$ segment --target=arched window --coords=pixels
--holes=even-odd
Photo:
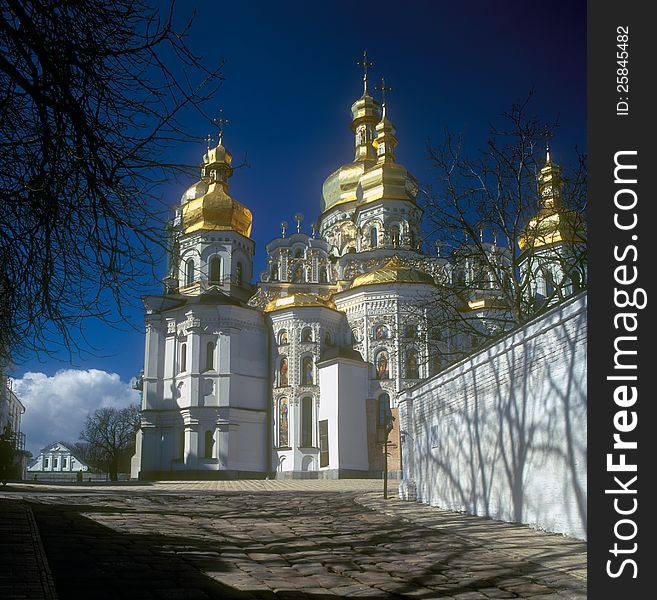
[[[304,282],[304,269],[302,265],[298,265],[294,268],[293,273],[293,279],[292,279],[294,283],[300,283]]]
[[[287,398],[282,398],[279,400],[278,423],[278,447],[288,447],[289,444],[288,412],[288,402]]]
[[[210,260],[209,277],[210,282],[215,284],[221,282],[221,258],[215,254]]]
[[[187,348],[186,343],[182,343],[180,347],[180,353],[179,372],[185,372],[187,367]]]
[[[393,247],[398,247],[400,242],[400,229],[398,225],[393,225],[391,228],[391,240]]]
[[[279,267],[278,262],[274,262],[271,264],[270,271],[270,277],[271,281],[278,281],[279,279]]]
[[[409,350],[406,356],[406,378],[413,379],[419,379],[419,369],[418,365],[417,352],[414,350]]]
[[[211,341],[207,343],[206,347],[205,366],[205,370],[214,370],[215,350],[215,343]]]
[[[319,282],[322,283],[327,283],[328,281],[326,269],[325,267],[320,267],[319,272]]]
[[[310,356],[306,356],[302,358],[301,367],[301,375],[302,385],[313,385],[313,358]]]
[[[209,430],[205,432],[204,441],[204,458],[208,459],[213,458],[214,446],[214,431]]]
[[[324,344],[327,346],[332,346],[332,340],[331,335],[329,331],[326,331],[324,335]]]
[[[303,256],[303,252],[301,249],[297,249],[294,253],[294,258],[302,258]]]
[[[312,404],[313,400],[312,397],[303,397],[301,401],[301,442],[300,447],[306,447],[304,448],[312,447],[313,443],[313,413]]]
[[[370,247],[375,249],[378,245],[378,232],[377,227],[373,226],[370,230],[369,235],[370,233]]]
[[[190,285],[194,283],[195,277],[195,267],[193,258],[186,261],[186,285]]]
[[[391,415],[390,406],[390,396],[386,393],[382,393],[378,398],[377,405],[378,403],[377,412],[377,427],[384,428],[389,421]]]
[[[287,330],[284,329],[279,332],[279,345],[286,345],[289,343]]]
[[[243,280],[243,269],[242,264],[241,262],[237,262],[235,268],[235,284],[238,286],[242,286]]]
[[[280,359],[279,368],[279,375],[278,379],[279,383],[279,387],[284,387],[289,385],[288,380],[288,360],[285,356]]]
[[[301,339],[302,342],[312,342],[313,340],[313,335],[312,328],[308,327],[307,327],[302,330]]]
[[[412,323],[406,325],[404,331],[404,337],[406,338],[413,339],[417,337],[417,325]]]
[[[386,350],[382,350],[377,353],[375,360],[376,372],[376,379],[389,379],[388,360],[388,356]]]

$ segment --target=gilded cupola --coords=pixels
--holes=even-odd
[[[218,231],[235,231],[246,237],[250,235],[252,224],[252,214],[250,210],[229,195],[228,190],[228,180],[232,175],[232,154],[223,146],[221,134],[218,145],[213,148],[208,147],[207,153],[203,157],[201,168],[201,180],[189,188],[181,198],[183,232],[186,234],[201,230]]]
[[[434,281],[431,275],[406,264],[398,256],[394,256],[382,267],[373,271],[357,276],[353,281],[350,289],[354,289],[363,286],[383,284],[418,284],[433,285]]]
[[[585,242],[585,223],[583,215],[579,212],[565,208],[562,196],[563,181],[560,166],[551,160],[549,146],[546,153],[546,163],[538,175],[539,209],[536,215],[531,218],[518,243],[521,250],[540,247],[560,242],[581,243]]]
[[[387,115],[387,109],[384,96],[382,116],[375,129],[376,135],[373,144],[376,154],[376,163],[367,169],[359,181],[362,187],[362,203],[368,203],[379,199],[394,200],[408,200],[414,202],[418,191],[417,180],[408,172],[406,168],[396,162],[394,152],[397,143],[396,132],[394,127]],[[385,81],[382,80],[382,90],[385,90]]]
[[[364,61],[357,63],[363,66],[363,95],[354,102],[351,107],[352,120],[351,129],[354,135],[355,156],[353,161],[340,167],[325,180],[322,190],[322,213],[336,205],[356,200],[359,180],[364,171],[376,163],[376,151],[373,144],[375,136],[375,127],[381,116],[381,106],[368,92],[367,73],[367,67],[374,64],[367,61],[367,56],[364,52]]]

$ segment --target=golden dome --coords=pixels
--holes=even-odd
[[[564,208],[561,193],[563,183],[560,166],[552,162],[548,147],[546,158],[546,165],[542,168],[538,178],[540,198],[540,207],[537,214],[529,222],[523,233],[519,237],[518,244],[521,250],[540,247],[560,242],[577,243],[586,243],[586,238],[585,230],[586,226],[584,216],[577,211]]]
[[[357,190],[360,178],[367,168],[373,166],[376,162],[376,151],[373,145],[375,126],[380,119],[381,109],[377,101],[365,92],[362,97],[355,101],[351,108],[352,117],[351,128],[355,136],[355,157],[353,162],[345,164],[333,172],[325,181],[322,188],[322,196],[321,211],[323,212],[339,204],[357,200]]]
[[[271,312],[286,309],[300,307],[322,307],[334,309],[336,308],[332,300],[310,293],[296,293],[290,295],[279,297],[269,302],[265,307],[264,312]]]
[[[220,142],[217,147],[209,149],[203,160],[201,181],[193,185],[186,191],[181,200],[183,204],[182,208],[183,230],[185,234],[191,233],[199,230],[222,231],[234,231],[246,237],[250,235],[252,224],[252,212],[228,194],[228,179],[232,174],[232,155]]]
[[[382,268],[360,275],[354,279],[350,289],[367,285],[388,284],[400,283],[405,284],[434,284],[433,278],[427,273],[406,265],[398,256],[393,256]]]

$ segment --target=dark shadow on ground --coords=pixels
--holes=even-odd
[[[355,494],[298,494],[277,492],[264,498],[262,494],[225,494],[155,496],[141,495],[134,504],[122,507],[98,505],[99,497],[88,498],[89,505],[77,498],[69,498],[77,504],[32,503],[60,600],[76,599],[171,598],[260,598],[271,600],[280,598],[328,600],[337,596],[366,595],[370,598],[392,598],[410,595],[416,598],[449,598],[470,592],[500,593],[493,597],[524,598],[556,592],[547,582],[545,570],[539,565],[492,552],[462,538],[368,510],[352,501]],[[582,582],[551,570],[552,577],[559,576],[559,592],[580,591]],[[226,581],[242,578],[238,588],[209,577],[208,572]],[[286,589],[285,581],[294,582],[303,589]],[[156,533],[155,528],[166,529],[169,522],[170,534]],[[102,521],[114,523],[114,527],[103,526]]]

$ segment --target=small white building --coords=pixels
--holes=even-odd
[[[39,454],[27,469],[31,477],[37,476],[41,474],[54,475],[62,473],[70,473],[85,472],[89,471],[89,466],[76,456],[73,453],[70,448],[61,442],[54,442],[41,450]]]

